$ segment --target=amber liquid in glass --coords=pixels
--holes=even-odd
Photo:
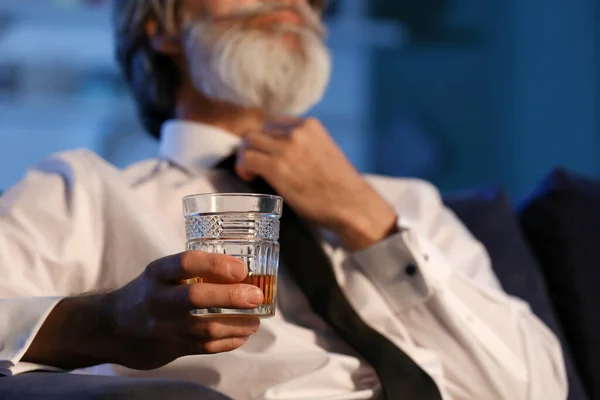
[[[246,277],[241,283],[250,284],[256,286],[261,289],[264,295],[263,305],[268,305],[273,304],[275,292],[275,277],[271,275],[252,274]],[[198,278],[188,281],[190,283],[211,283],[210,281],[204,278]]]

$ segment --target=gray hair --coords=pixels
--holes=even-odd
[[[136,101],[142,123],[147,131],[155,137],[159,137],[162,124],[167,120],[173,117],[177,92],[180,86],[180,72],[175,62],[167,56],[159,53],[154,50],[146,33],[146,23],[150,20],[155,20],[161,30],[171,33],[176,32],[176,6],[177,0],[114,0],[113,19],[114,36],[116,47],[116,58],[122,73]]]

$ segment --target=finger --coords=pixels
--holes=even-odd
[[[240,153],[240,157],[238,157],[236,165],[236,173],[243,179],[252,176],[260,176],[269,181],[273,168],[275,168],[277,164],[274,156],[252,149],[248,149]]]
[[[257,178],[257,175],[243,168],[240,168],[241,160],[243,158],[244,154],[248,149],[247,145],[244,141],[238,150],[235,169],[238,175],[243,181],[250,182]]]
[[[238,171],[238,175],[240,178],[241,179],[246,182],[251,182],[257,178],[257,176],[256,175],[242,169]]]
[[[191,322],[189,328],[181,333],[188,337],[198,340],[216,340],[235,337],[247,337],[257,332],[260,326],[260,319],[253,317],[247,317],[209,318],[190,317]]]
[[[194,345],[193,354],[213,354],[233,351],[241,347],[248,341],[248,337],[237,337],[235,338],[228,338],[205,342],[198,342]]]
[[[246,182],[250,182],[256,179],[257,177],[257,175],[249,172],[242,169],[241,168],[238,172],[238,176],[241,177],[239,178]]]
[[[216,283],[236,283],[241,281],[246,278],[248,272],[245,263],[241,260],[232,256],[221,254],[198,251],[187,251],[182,253],[163,258],[155,261],[148,266],[148,270],[155,275],[158,279],[169,282],[178,283],[183,280],[189,279],[197,277],[201,277]]]
[[[249,309],[257,307],[262,304],[264,300],[264,296],[261,290],[256,286],[244,284],[228,284],[230,285],[207,283],[196,283],[188,285],[181,285],[165,289],[160,295],[160,299],[162,303],[174,309],[190,311],[194,309],[217,308]]]
[[[261,132],[254,131],[247,134],[244,139],[245,145],[244,149],[252,149],[272,155],[277,155],[281,154],[288,143],[285,136],[277,135],[279,136],[274,136]]]
[[[265,126],[265,130],[269,131],[270,130],[281,130],[290,131],[300,127],[305,124],[305,120],[301,118],[295,117],[282,117],[269,121]]]

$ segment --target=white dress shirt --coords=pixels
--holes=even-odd
[[[188,194],[245,190],[221,172],[210,168],[219,160],[232,152],[241,139],[214,127],[190,122],[174,121],[165,124],[160,157],[141,162],[120,171],[87,149],[57,154],[30,171],[23,180],[0,199],[0,372],[8,375],[49,368],[20,361],[44,320],[61,297],[120,287],[138,276],[150,261],[184,250],[185,238],[181,199]],[[507,295],[498,283],[485,250],[442,203],[437,189],[424,181],[368,176],[368,180],[397,211],[401,232],[371,248],[354,254],[345,251],[334,238],[324,233],[323,246],[333,262],[335,275],[349,300],[361,317],[415,360],[434,379],[445,399],[509,400],[539,400],[566,399],[567,385],[560,344],[550,330],[534,316],[525,302]],[[370,399],[380,386],[375,372],[311,310],[305,298],[282,268],[279,285],[277,316],[262,321],[261,330],[242,348],[230,353],[182,358],[154,371],[137,371],[114,365],[104,365],[75,372],[188,379],[210,386],[236,399],[314,399],[331,400]]]

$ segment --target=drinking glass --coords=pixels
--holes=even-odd
[[[276,305],[277,278],[279,259],[279,246],[278,242],[280,219],[282,211],[283,201],[280,196],[257,194],[201,194],[184,197],[183,206],[186,223],[187,250],[194,250],[231,255],[240,259],[246,264],[249,272],[244,282],[259,287],[264,293],[264,303],[254,309],[245,310],[241,309],[216,308],[198,309],[191,313],[197,316],[217,316],[248,315],[262,317],[274,316]],[[208,282],[204,277],[197,277],[194,282]]]

